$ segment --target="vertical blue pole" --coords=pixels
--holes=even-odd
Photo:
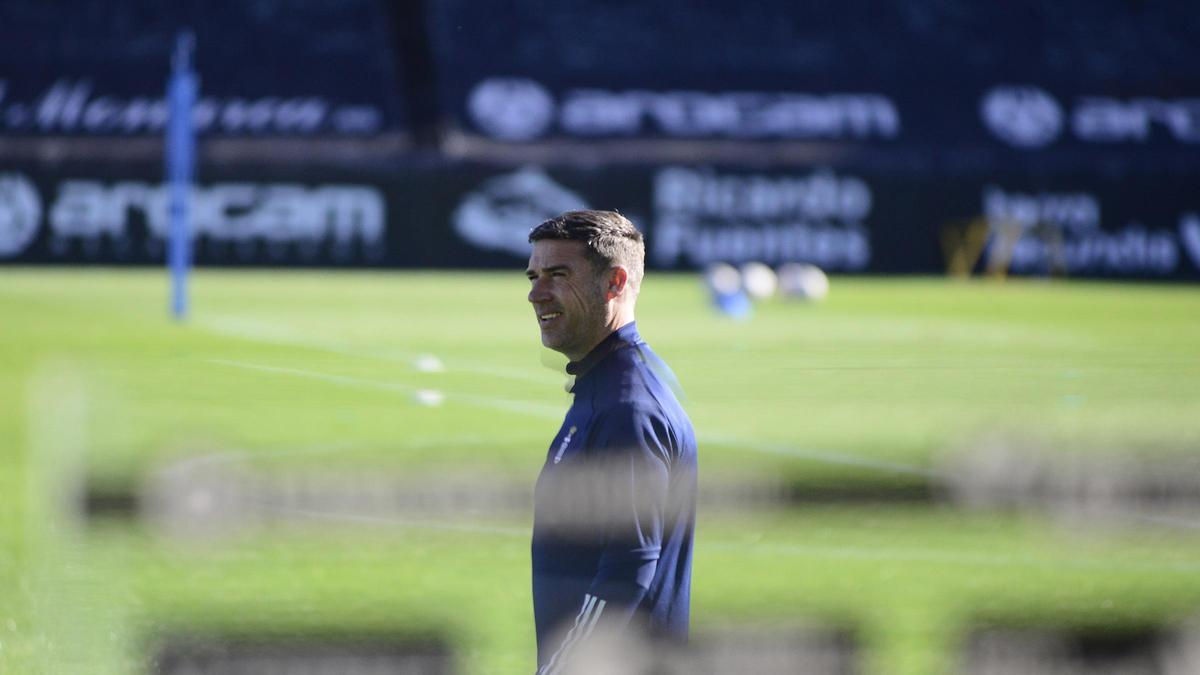
[[[180,321],[186,318],[188,311],[187,281],[191,265],[191,230],[189,198],[192,183],[195,151],[195,138],[192,116],[193,107],[198,94],[198,78],[191,67],[191,56],[194,44],[193,33],[184,31],[177,37],[172,62],[172,72],[167,86],[168,117],[165,147],[165,160],[169,194],[168,261],[172,283],[171,310],[173,318]]]

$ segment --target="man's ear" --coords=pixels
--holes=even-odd
[[[627,270],[622,266],[616,266],[610,269],[607,281],[606,298],[610,300],[621,295],[628,283],[629,276]]]

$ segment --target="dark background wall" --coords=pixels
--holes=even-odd
[[[202,265],[508,266],[524,257],[522,233],[543,216],[572,207],[621,208],[646,230],[655,267],[690,268],[717,260],[805,260],[843,272],[941,273],[946,237],[980,216],[991,234],[977,267],[1004,246],[1015,273],[1044,274],[1057,265],[1072,275],[1156,279],[1200,279],[1200,16],[1192,3],[1136,1],[970,4],[936,0],[837,3],[703,2],[272,0],[160,3],[144,0],[49,2],[15,0],[0,5],[0,263],[156,263],[162,260],[162,100],[172,44],[179,29],[194,29],[202,95],[194,117],[200,132],[197,254]]]

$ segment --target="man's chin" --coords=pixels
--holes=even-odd
[[[541,337],[543,346],[551,350],[559,353],[571,358],[567,353],[571,349],[561,335],[543,332]]]
[[[562,342],[561,337],[552,333],[543,330],[541,333],[541,341],[544,347],[558,352]]]

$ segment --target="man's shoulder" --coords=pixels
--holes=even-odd
[[[659,366],[661,362],[643,342],[615,352],[610,358],[596,388],[593,404],[597,412],[608,411],[619,413],[661,414],[679,405],[667,379],[662,376],[665,365]]]
[[[614,354],[614,361],[607,370],[605,379],[596,388],[592,399],[593,419],[615,423],[652,422],[668,428],[691,425],[676,393],[678,387],[673,374],[643,343]]]
[[[592,418],[596,424],[605,425],[628,425],[649,418],[653,419],[665,417],[666,413],[657,402],[640,397],[624,396],[614,396],[594,406]]]

